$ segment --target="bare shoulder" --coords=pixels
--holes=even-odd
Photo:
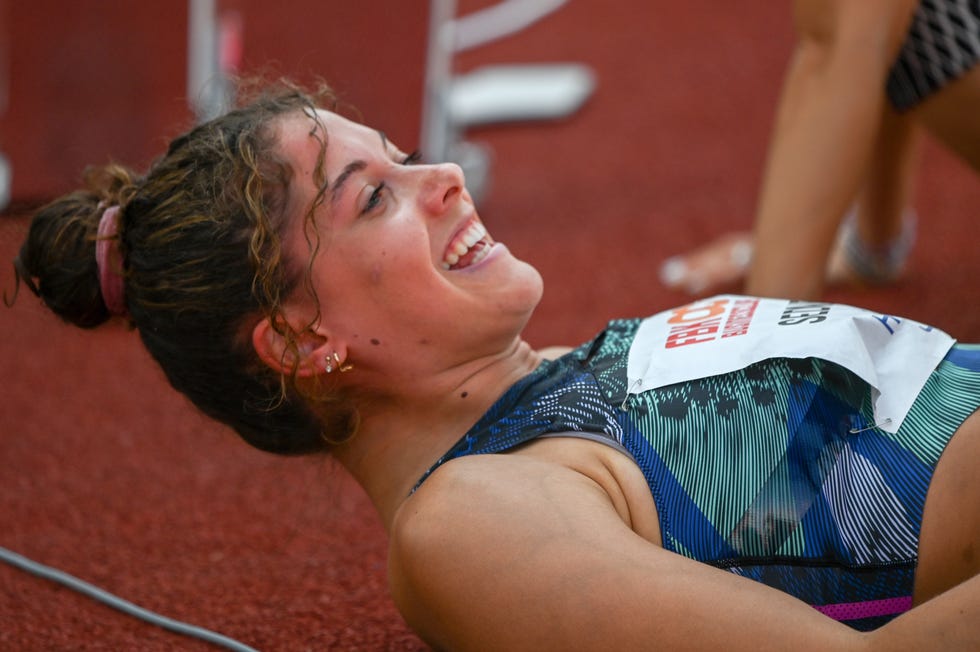
[[[482,548],[489,539],[486,528],[496,525],[518,527],[534,519],[555,517],[557,508],[573,496],[582,509],[608,512],[611,518],[619,518],[613,502],[601,484],[560,462],[521,454],[481,455],[459,458],[441,466],[399,509],[392,528],[392,547],[405,554],[424,555],[434,548],[441,549],[446,542]]]
[[[457,649],[469,642],[499,645],[502,633],[493,622],[526,617],[519,601],[507,599],[526,588],[541,594],[535,602],[550,603],[560,596],[548,594],[552,586],[563,584],[569,566],[553,562],[564,557],[571,564],[575,548],[583,547],[582,538],[599,537],[599,530],[629,532],[604,489],[591,479],[556,462],[520,454],[467,456],[442,465],[401,507],[392,526],[389,555],[389,576],[394,600],[410,625],[437,648]],[[527,575],[530,570],[543,581]]]
[[[517,527],[525,521],[533,528],[544,525],[541,519],[556,518],[564,508],[576,515],[584,514],[594,519],[600,514],[613,525],[639,533],[642,538],[659,545],[660,539],[655,505],[642,473],[629,457],[607,446],[579,438],[560,437],[537,440],[507,454],[462,457],[440,467],[400,509],[393,527],[393,540],[409,549],[427,548],[427,538],[434,535],[439,543],[447,538],[467,536],[484,526],[504,523]],[[485,538],[472,542],[480,546]],[[470,528],[459,528],[465,522]]]
[[[813,649],[848,649],[849,630],[789,596],[668,551],[636,533],[601,480],[561,462],[566,452],[563,447],[503,455],[481,455],[457,459],[440,467],[398,511],[391,531],[389,573],[393,598],[408,623],[436,649],[565,649],[588,650],[629,649],[755,649],[760,640],[771,640],[774,647],[796,645],[801,634],[813,641]],[[776,611],[782,615],[777,623],[769,615]]]

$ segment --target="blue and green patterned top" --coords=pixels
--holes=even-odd
[[[474,454],[502,453],[531,440],[547,436],[583,436],[604,441],[632,456],[646,478],[658,511],[664,546],[669,550],[775,587],[860,630],[877,627],[910,607],[924,500],[935,465],[956,428],[980,405],[980,347],[960,345],[953,347],[924,386],[896,435],[874,427],[871,386],[843,367],[817,358],[773,358],[731,372],[633,394],[627,392],[626,368],[629,349],[641,320],[612,321],[598,337],[557,360],[548,361],[513,386],[420,480],[451,459]]]

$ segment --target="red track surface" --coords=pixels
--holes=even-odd
[[[84,332],[62,325],[24,292],[13,309],[0,309],[0,371],[4,390],[0,408],[0,545],[73,574],[152,610],[224,633],[261,650],[424,650],[394,610],[385,589],[385,538],[370,505],[341,469],[322,459],[282,460],[251,450],[224,429],[204,419],[169,388],[132,333],[118,326]],[[493,235],[542,269],[547,294],[527,334],[533,344],[578,343],[610,318],[648,314],[686,299],[659,287],[656,277],[659,262],[730,228],[749,226],[774,102],[791,39],[788,6],[763,0],[736,3],[578,0],[521,35],[465,55],[462,68],[493,62],[576,60],[592,65],[600,79],[597,93],[582,112],[566,122],[489,129],[471,136],[492,146],[496,158],[493,190],[480,210]],[[980,341],[980,258],[975,254],[980,185],[963,165],[929,145],[917,204],[923,221],[909,279],[890,289],[861,294],[838,289],[828,297],[934,323],[964,341]],[[74,593],[0,564],[0,650],[203,650],[212,648],[133,620]],[[21,216],[0,218],[0,260],[12,259],[26,222]],[[386,35],[327,25],[335,37],[358,33],[350,48],[369,48],[381,61]],[[377,102],[405,99],[385,96],[383,77],[364,113],[385,114]],[[10,265],[0,267],[0,287],[13,289]]]

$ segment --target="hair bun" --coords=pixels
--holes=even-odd
[[[41,208],[32,220],[28,234],[14,263],[17,278],[42,299],[46,306],[66,321],[84,328],[94,328],[112,317],[101,288],[99,269],[96,258],[96,244],[99,224],[106,206],[124,202],[132,192],[132,173],[119,165],[110,165],[87,171],[85,177],[87,189],[70,193]]]

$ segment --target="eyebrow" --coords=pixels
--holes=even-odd
[[[351,175],[366,168],[368,164],[363,160],[356,160],[346,165],[334,182],[330,192],[330,203],[335,204],[343,191],[343,187]],[[388,141],[384,132],[378,130],[377,133],[381,140],[384,150],[387,151],[388,147]]]
[[[368,164],[362,160],[356,160],[347,165],[336,179],[331,190],[331,204],[335,204],[342,192],[344,185],[351,175],[366,168]]]

